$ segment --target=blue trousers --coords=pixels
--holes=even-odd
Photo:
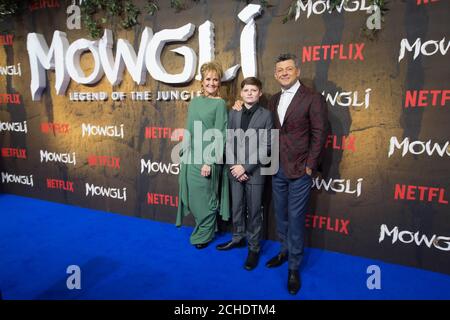
[[[278,238],[281,242],[281,253],[288,253],[288,264],[289,270],[298,270],[300,266],[303,257],[305,233],[305,218],[308,208],[310,195],[312,184],[312,177],[306,174],[300,178],[294,179],[290,179],[286,177],[281,166],[277,173],[273,176],[272,183],[274,207],[276,218],[276,226]]]

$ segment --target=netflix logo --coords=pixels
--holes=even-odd
[[[57,189],[72,192],[73,194],[74,190],[73,185],[74,183],[70,181],[59,180],[55,179],[50,179],[48,178],[46,183],[47,189]]]
[[[20,94],[14,94],[4,93],[0,93],[0,104],[21,104],[21,98]]]
[[[40,10],[50,8],[59,8],[60,6],[59,1],[57,0],[33,0],[29,5],[29,10],[32,12],[38,10]]]
[[[90,155],[88,158],[88,165],[92,167],[98,166],[116,169],[120,170],[120,158],[118,157],[106,156],[102,156]]]
[[[13,44],[14,35],[12,34],[0,34],[0,45],[3,46],[12,46]]]
[[[341,44],[323,45],[309,46],[303,47],[302,56],[302,62],[318,61],[333,60],[343,60],[364,61],[363,49],[365,44],[363,43],[351,43],[347,45]]]
[[[348,227],[351,220],[337,218],[333,218],[325,216],[307,214],[305,218],[305,227],[312,229],[319,229],[339,233],[347,236],[349,233]]]
[[[445,189],[442,188],[423,186],[406,185],[400,184],[395,184],[394,199],[397,200],[406,200],[415,201],[430,202],[434,202],[442,204],[448,204],[448,200],[445,197]]]
[[[160,205],[174,207],[178,207],[178,196],[174,196],[165,194],[147,193],[147,204],[152,205]]]
[[[69,124],[57,123],[41,123],[41,132],[44,133],[49,134],[47,133],[61,134],[65,134],[69,133],[69,128],[70,130]]]
[[[148,139],[171,139],[173,133],[174,137],[174,141],[180,141],[183,139],[183,135],[184,129],[180,128],[158,127],[146,127],[145,130],[145,138]]]
[[[439,106],[444,107],[450,99],[450,90],[407,90],[405,98],[405,108],[424,107],[435,106]]]
[[[356,137],[349,135],[351,136],[344,136],[328,135],[325,145],[325,148],[331,148],[335,150],[347,150],[352,152],[356,152],[356,148],[355,143]]]
[[[2,157],[7,158],[28,159],[27,158],[26,149],[12,148],[1,148],[1,153]]]
[[[416,0],[416,4],[419,5],[425,4],[424,5],[433,3],[441,1],[439,0]]]

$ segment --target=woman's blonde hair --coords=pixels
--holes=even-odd
[[[201,81],[203,81],[205,77],[208,72],[212,71],[216,73],[219,79],[219,83],[223,75],[223,70],[220,64],[221,63],[219,63],[215,61],[211,61],[213,62],[208,62],[203,64],[200,69],[201,77]]]

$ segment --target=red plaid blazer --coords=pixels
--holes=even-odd
[[[284,121],[281,127],[277,109],[281,94],[281,91],[271,97],[268,104],[268,109],[272,111],[274,115],[274,124],[275,128],[280,130],[279,142],[280,148],[280,165],[288,178],[298,178],[304,175],[306,166],[314,170],[316,170],[320,162],[328,132],[328,114],[327,105],[324,97],[320,94],[308,88],[302,83],[293,98],[286,112]]]

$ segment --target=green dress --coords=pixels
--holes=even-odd
[[[183,218],[191,212],[195,219],[196,225],[190,239],[191,244],[202,244],[211,241],[217,228],[216,223],[217,212],[225,220],[229,220],[229,190],[228,179],[225,166],[221,164],[223,156],[228,116],[225,100],[205,97],[195,97],[189,104],[186,128],[191,137],[184,136],[179,177],[179,203],[176,221],[176,226],[181,226]],[[209,177],[203,177],[200,170],[205,163],[211,166],[211,173]],[[209,129],[216,129],[207,131]]]

